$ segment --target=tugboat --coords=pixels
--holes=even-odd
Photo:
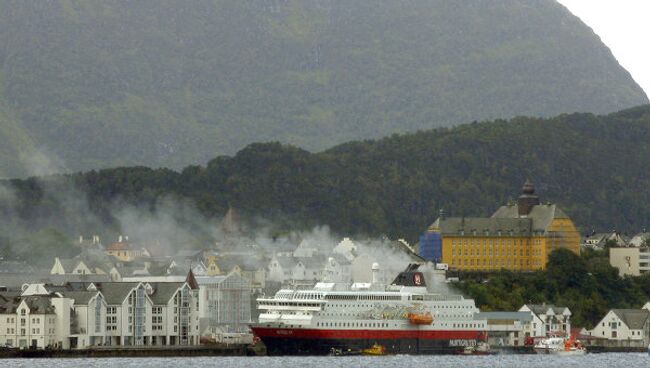
[[[375,263],[372,267],[373,283],[355,283],[351,285],[324,282],[320,282],[311,290],[280,289],[272,298],[263,297],[257,299],[260,312],[259,322],[251,325],[252,332],[263,341],[269,355],[348,355],[359,354],[364,350],[374,353],[380,349],[373,348],[373,344],[381,345],[385,354],[457,354],[486,340],[487,321],[474,319],[478,309],[472,299],[466,299],[462,296],[431,293],[427,291],[424,275],[418,270],[419,265],[411,264],[389,285],[379,284],[379,265]]]
[[[386,351],[385,347],[376,343],[371,347],[366,349],[362,349],[361,352],[362,355],[367,355],[376,356],[385,355]]]

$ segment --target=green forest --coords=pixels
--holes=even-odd
[[[602,114],[647,103],[649,99],[594,32],[555,0],[523,1],[373,0],[290,1],[268,0],[215,0],[177,1],[66,0],[36,1],[8,0],[0,5],[0,178],[40,175],[68,169],[72,171],[138,165],[179,169],[190,164],[204,164],[218,155],[232,155],[252,142],[280,141],[316,152],[350,140],[375,139],[391,134],[521,115],[550,117],[563,112],[585,111]],[[254,146],[245,154],[271,149]]]
[[[570,114],[548,119],[521,118],[463,125],[455,128],[442,128],[373,140],[350,142],[316,154],[280,143],[259,143],[250,145],[233,156],[219,156],[204,166],[189,166],[180,171],[139,167],[127,167],[2,182],[4,195],[0,195],[0,212],[5,236],[16,234],[18,223],[28,227],[30,232],[52,227],[72,236],[115,226],[114,214],[120,206],[133,206],[155,213],[163,199],[191,205],[204,218],[218,220],[233,206],[252,227],[261,220],[279,231],[308,229],[318,225],[329,225],[335,234],[403,238],[414,243],[443,207],[450,216],[488,216],[499,206],[518,196],[523,183],[527,178],[534,182],[541,200],[557,203],[585,233],[591,230],[637,232],[648,225],[650,208],[650,105],[608,115]],[[195,218],[187,218],[187,226],[192,228]],[[177,213],[180,222],[184,222],[183,213]]]
[[[592,328],[611,308],[639,308],[650,299],[650,274],[633,277],[619,277],[618,270],[610,266],[607,250],[587,250],[580,257],[567,250],[559,249],[550,254],[546,270],[528,273],[515,273],[505,270],[488,275],[482,274],[464,274],[461,281],[453,285],[465,294],[475,299],[477,307],[483,311],[498,310],[517,310],[524,304],[539,304],[544,303],[567,307],[572,311],[571,321],[574,326]]]

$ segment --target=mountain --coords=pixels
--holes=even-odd
[[[156,0],[131,1],[109,0],[9,0],[0,4],[0,168],[0,176],[8,177],[126,165],[163,166],[177,168],[223,154],[233,154],[251,142],[278,141],[317,151],[345,142],[468,122],[525,115],[546,117],[573,111],[605,113],[649,102],[646,96],[591,29],[554,0],[455,1],[451,0],[304,0],[178,1]]]
[[[241,218],[274,228],[278,231],[309,229],[318,225],[328,225],[338,234],[401,237],[414,241],[437,216],[441,207],[451,216],[488,216],[499,206],[518,196],[523,182],[528,178],[534,182],[542,201],[557,203],[583,231],[616,229],[628,233],[636,232],[647,226],[650,210],[650,104],[602,116],[584,113],[565,114],[549,119],[519,118],[443,128],[373,140],[346,143],[320,153],[311,153],[302,149],[277,143],[252,144],[231,157],[221,156],[212,160],[205,166],[188,166],[180,172],[142,167],[108,169],[76,174],[0,182],[0,189],[12,195],[0,195],[0,231],[8,236],[16,233],[23,223],[29,234],[51,226],[70,234],[82,234],[116,225],[115,213],[123,213],[121,207],[140,208],[147,213],[130,216],[126,222],[142,221],[145,227],[152,227],[146,216],[158,219],[176,218],[183,232],[193,232],[199,217],[221,218],[231,206],[239,210]],[[188,204],[205,216],[190,215],[186,208]],[[185,204],[180,207],[169,207],[169,201]]]

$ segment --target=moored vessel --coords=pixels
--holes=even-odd
[[[550,354],[564,356],[569,356],[582,355],[586,354],[586,350],[578,340],[577,340],[572,336],[568,338],[564,337],[552,337],[541,340],[534,346],[535,352],[539,354]]]
[[[254,334],[263,341],[270,355],[323,355],[337,353],[348,355],[378,346],[383,347],[383,353],[394,354],[446,354],[462,353],[466,347],[472,347],[485,340],[486,320],[475,320],[474,315],[478,311],[473,300],[457,295],[428,293],[423,273],[418,270],[418,265],[412,264],[399,274],[390,285],[381,285],[374,276],[372,283],[357,283],[350,285],[322,282],[309,290],[298,290],[282,289],[270,298],[258,298],[258,307],[261,311],[259,322],[251,325]],[[379,267],[373,263],[373,275],[377,274]]]

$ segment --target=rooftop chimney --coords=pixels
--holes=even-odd
[[[379,273],[380,267],[378,263],[376,262],[375,261],[372,265],[371,270],[372,268],[372,284],[377,285],[375,284],[379,284]]]

